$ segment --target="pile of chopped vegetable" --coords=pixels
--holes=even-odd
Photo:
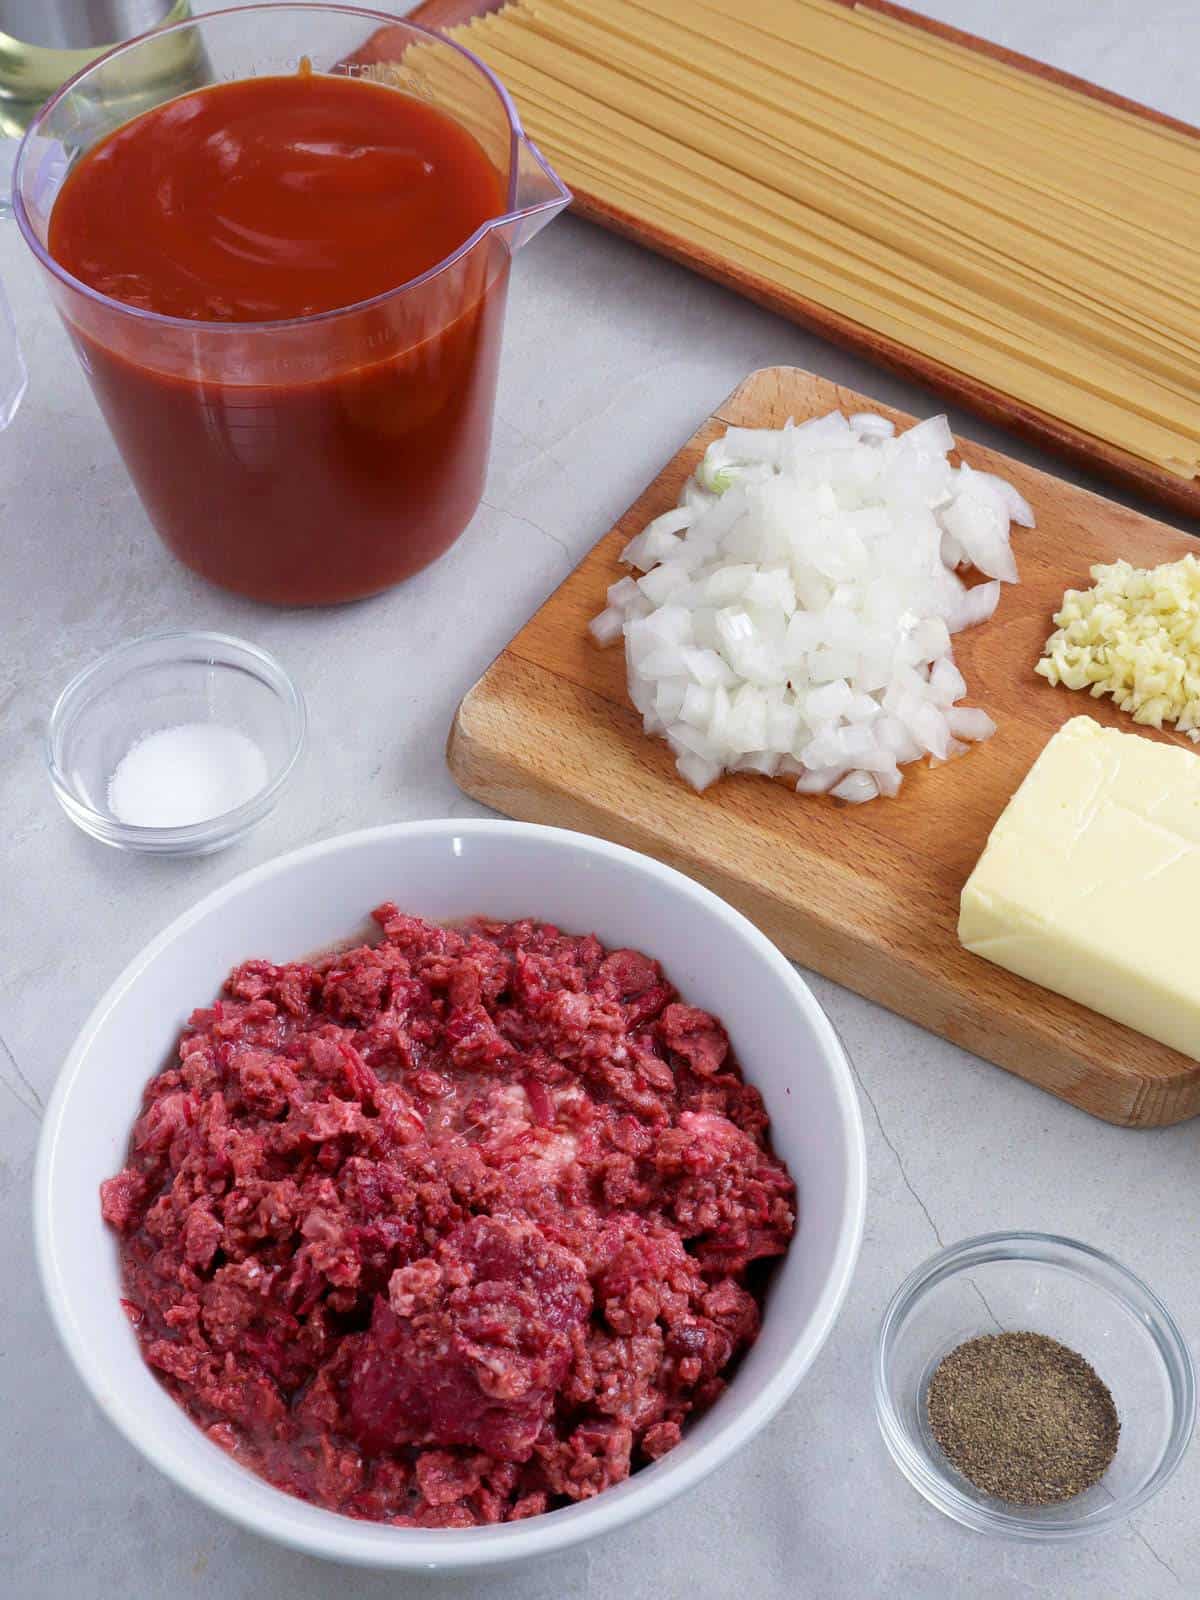
[[[880,415],[831,413],[802,424],[763,430],[731,428],[708,448],[678,507],[658,517],[626,547],[621,558],[643,576],[623,578],[608,590],[608,606],[590,625],[600,645],[624,636],[630,694],[648,733],[666,738],[682,776],[700,791],[730,770],[793,776],[801,793],[826,792],[856,803],[899,792],[902,765],[926,758],[942,763],[996,731],[986,712],[961,705],[967,687],[954,662],[951,635],[993,614],[1004,582],[1017,582],[1009,522],[1033,526],[1032,510],[1011,485],[994,476],[948,462],[955,442],[943,415],[896,435],[892,423]],[[968,588],[958,573],[971,567],[989,580]]]
[[[1169,721],[1195,741],[1200,741],[1200,561],[1190,554],[1180,560],[1150,569],[1137,569],[1125,561],[1092,567],[1093,588],[1067,591],[1054,620],[1057,630],[1048,640],[1036,670],[1053,684],[1062,683],[1072,689],[1089,689],[1094,698],[1109,695],[1137,722],[1159,728]]]

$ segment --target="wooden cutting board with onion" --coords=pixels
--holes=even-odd
[[[1139,739],[1195,750],[1183,732],[1139,725],[1113,702],[1050,683],[1037,669],[1066,591],[1088,589],[1093,565],[1124,561],[1146,569],[1182,559],[1194,549],[1187,535],[964,439],[943,462],[944,423],[929,421],[901,448],[916,420],[796,368],[754,372],[705,423],[506,648],[461,703],[449,740],[449,764],[463,790],[510,816],[592,832],[650,853],[703,881],[751,917],[792,958],[1104,1119],[1132,1127],[1170,1124],[1200,1112],[1200,1061],[969,951],[959,942],[960,898],[997,821],[1056,732],[1081,713]],[[699,517],[735,488],[745,495],[773,475],[771,517],[799,525],[804,502],[786,498],[775,445],[726,431],[780,429],[797,426],[783,453],[871,447],[892,463],[870,492],[855,517],[838,511],[827,487],[808,509],[836,538],[861,537],[876,563],[811,590],[794,543],[789,550],[800,593],[745,585],[789,566],[768,533],[739,533],[730,550]],[[917,638],[913,650],[878,650],[851,633],[856,671],[836,689],[841,662],[819,622],[831,605],[864,608],[852,582],[875,584],[869,610],[891,640]],[[923,522],[901,518],[908,494],[938,503],[942,560],[922,566],[926,589],[896,579],[897,525],[919,544]],[[709,546],[686,562],[694,613],[683,640],[672,639],[671,579],[651,576],[707,530]],[[693,649],[691,676],[659,685],[677,668],[670,647]],[[657,522],[657,534],[629,545],[682,500],[694,513]],[[995,532],[1012,515],[1010,568]],[[770,748],[740,754],[748,725]],[[789,687],[768,687],[779,658]],[[739,642],[737,615],[760,624]],[[681,697],[698,676],[711,693]],[[800,732],[779,711],[801,707]],[[652,580],[629,599],[646,567]],[[938,613],[953,637],[939,642]]]

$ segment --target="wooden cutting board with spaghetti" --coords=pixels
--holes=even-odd
[[[1200,341],[1193,314],[1200,290],[1200,132],[1092,85],[880,0],[606,0],[601,8],[580,0],[429,0],[412,15],[467,45],[491,65],[513,94],[530,133],[575,192],[577,210],[1109,477],[1191,515],[1200,515]]]
[[[1190,536],[964,440],[960,447],[969,464],[1009,479],[1035,509],[1038,525],[1013,537],[1021,583],[1006,590],[994,618],[955,636],[955,653],[973,704],[987,708],[999,726],[996,735],[968,755],[935,770],[909,770],[898,797],[846,808],[827,796],[797,796],[789,783],[745,774],[727,777],[699,795],[678,777],[667,745],[646,737],[628,696],[623,651],[597,649],[586,632],[610,585],[627,572],[618,559],[626,542],[675,501],[709,442],[730,427],[774,427],[830,412],[879,411],[903,428],[913,420],[798,369],[775,368],[752,374],[707,422],[493,663],[460,706],[449,745],[450,767],[464,790],[510,816],[602,835],[659,857],[705,882],[757,922],[789,956],[1094,1114],[1130,1126],[1165,1125],[1200,1113],[1200,1062],[966,952],[957,941],[958,898],[998,816],[1056,729],[1081,712],[1126,731],[1134,725],[1113,704],[1054,687],[1033,672],[1065,589],[1087,583],[1089,565],[1123,558],[1141,567],[1177,560],[1194,547]],[[1146,737],[1191,747],[1182,735],[1140,730]]]

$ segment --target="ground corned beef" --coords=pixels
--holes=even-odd
[[[149,1365],[192,1418],[240,1461],[289,1493],[349,1515],[420,1527],[461,1527],[527,1517],[597,1493],[677,1444],[684,1421],[719,1396],[731,1365],[757,1334],[763,1263],[785,1251],[794,1228],[794,1183],[769,1148],[761,1096],[743,1081],[718,1020],[680,1001],[654,960],[530,921],[443,929],[383,905],[375,914],[383,939],[314,964],[248,961],[231,975],[222,1000],[190,1017],[177,1062],[149,1082],[124,1171],[102,1185],[103,1215],[120,1236],[126,1307]]]

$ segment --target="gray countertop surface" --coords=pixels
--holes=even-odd
[[[805,1383],[769,1429],[695,1492],[627,1532],[518,1574],[440,1583],[344,1571],[275,1547],[222,1521],[164,1480],[97,1412],[52,1333],[32,1261],[30,1192],[38,1124],[62,1057],[94,1001],[146,940],[208,890],[281,851],[342,831],[390,820],[487,814],[455,788],[441,753],[454,706],[491,658],[719,400],[756,366],[793,362],[917,413],[940,409],[928,395],[624,241],[564,217],[522,254],[513,285],[486,502],[462,539],[440,563],[394,593],[349,609],[302,613],[267,610],[211,590],[176,564],[157,543],[15,229],[0,230],[0,262],[33,374],[24,410],[0,442],[0,812],[6,820],[0,872],[0,1266],[6,1286],[0,1318],[0,1593],[29,1600],[214,1595],[272,1600],[430,1593],[509,1600],[760,1597],[764,1600],[931,1600],[935,1597],[1169,1600],[1200,1593],[1200,1454],[1194,1449],[1163,1493],[1120,1529],[1077,1545],[1042,1547],[986,1540],[943,1519],[903,1482],[883,1449],[871,1412],[868,1359],[881,1311],[902,1276],[940,1246],[981,1231],[1012,1227],[1062,1231],[1108,1249],[1157,1288],[1194,1344],[1200,1333],[1195,1214],[1198,1125],[1140,1134],[1106,1126],[820,978],[812,982],[856,1062],[867,1133],[871,1188],[862,1257],[844,1313]],[[255,835],[227,853],[190,863],[136,859],[91,843],[58,812],[45,778],[40,740],[52,698],[76,669],[116,641],[165,625],[212,627],[252,637],[279,654],[304,687],[311,713],[310,753],[279,809]],[[1200,9],[1193,0],[925,0],[922,9],[1194,121]],[[955,412],[954,427],[1041,465],[1056,465],[1002,432]]]

